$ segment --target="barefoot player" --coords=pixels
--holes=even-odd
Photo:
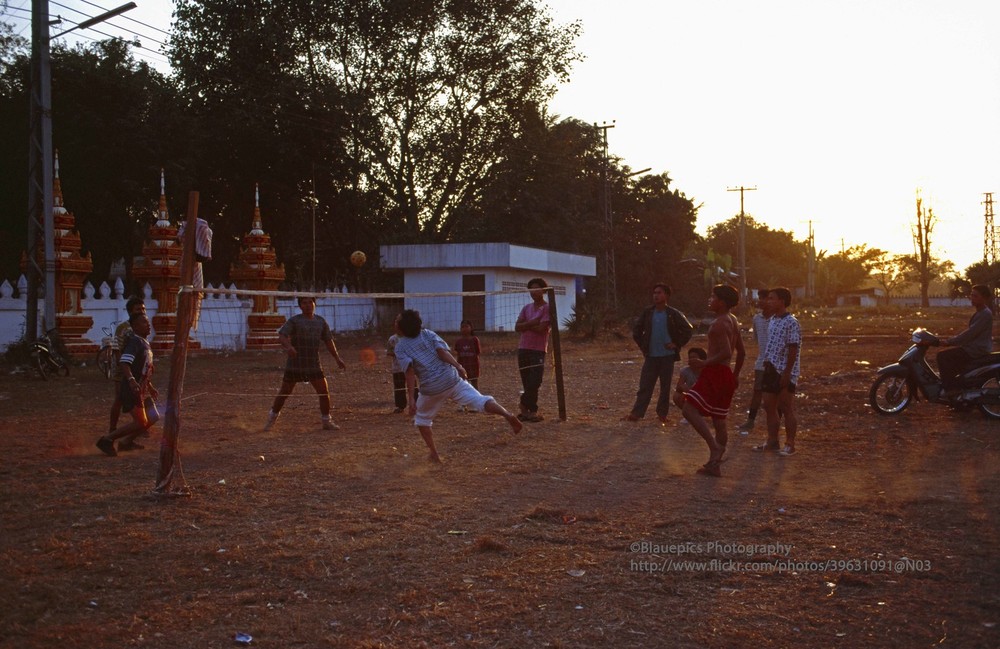
[[[446,343],[435,332],[422,328],[422,320],[418,311],[408,309],[402,312],[398,320],[398,327],[401,334],[395,349],[396,359],[406,375],[408,413],[414,416],[414,421],[428,448],[432,462],[441,462],[433,441],[432,426],[434,417],[447,399],[451,399],[461,406],[465,406],[477,411],[500,415],[506,419],[515,435],[521,431],[522,425],[516,416],[507,411],[491,396],[484,396],[469,383],[466,371],[450,352]],[[419,399],[414,395],[417,379],[420,386]]]
[[[721,476],[720,465],[728,442],[727,417],[733,395],[738,384],[738,376],[745,358],[745,350],[739,331],[739,322],[729,311],[738,303],[738,294],[735,288],[727,285],[718,285],[713,288],[709,302],[709,308],[716,316],[709,329],[707,356],[706,360],[692,359],[691,366],[696,370],[700,369],[700,375],[694,386],[686,392],[683,413],[685,417],[705,440],[710,450],[709,460],[697,473],[717,477]],[[713,436],[704,417],[711,418],[715,431]],[[735,369],[731,370],[729,364],[735,350]]]

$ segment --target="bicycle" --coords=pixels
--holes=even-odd
[[[50,375],[57,376],[60,372],[65,376],[69,376],[69,366],[66,361],[55,349],[54,339],[57,334],[57,329],[52,328],[32,343],[30,354],[34,365],[43,381],[48,379]]]
[[[101,327],[105,335],[102,339],[102,348],[97,352],[96,364],[103,375],[108,379],[112,379],[120,356],[117,338],[114,334],[113,327],[118,323],[112,322],[111,327]]]

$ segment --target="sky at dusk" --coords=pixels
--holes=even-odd
[[[574,67],[571,81],[560,88],[549,109],[552,114],[598,124],[615,122],[608,132],[609,150],[631,168],[667,172],[677,188],[700,205],[699,232],[740,212],[739,185],[757,188],[745,194],[745,210],[757,221],[805,240],[811,222],[818,249],[832,252],[861,243],[899,253],[911,252],[916,191],[938,219],[932,238],[934,253],[962,269],[983,258],[985,192],[1000,192],[1000,2],[993,0],[824,0],[621,0],[615,4],[593,0],[544,0],[558,23],[580,20],[584,31],[576,46],[586,59]],[[137,0],[138,8],[84,33],[85,40],[110,35],[140,36],[138,56],[166,71],[166,58],[157,53],[169,27],[173,3],[168,0]],[[67,27],[53,26],[53,34],[121,2],[65,0],[49,9],[67,20]],[[29,38],[30,0],[12,0],[3,17]]]

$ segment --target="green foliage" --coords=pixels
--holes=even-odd
[[[774,230],[767,226],[759,223],[752,216],[746,215],[744,224],[747,273],[747,286],[751,289],[779,286],[803,286],[806,275],[806,262],[807,244],[794,239],[791,233],[781,230]],[[733,260],[738,259],[739,215],[709,228],[706,240],[709,246],[718,253],[729,254]]]

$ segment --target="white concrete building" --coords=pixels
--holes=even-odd
[[[469,319],[478,331],[512,331],[521,307],[530,300],[525,290],[530,279],[541,276],[555,291],[557,317],[560,325],[571,316],[577,297],[577,289],[583,278],[596,276],[596,258],[505,243],[458,243],[418,245],[386,245],[380,247],[380,265],[384,272],[402,271],[405,293],[441,293],[482,292],[481,296],[406,297],[405,308],[419,309],[426,327],[436,331],[458,331],[461,320]]]

